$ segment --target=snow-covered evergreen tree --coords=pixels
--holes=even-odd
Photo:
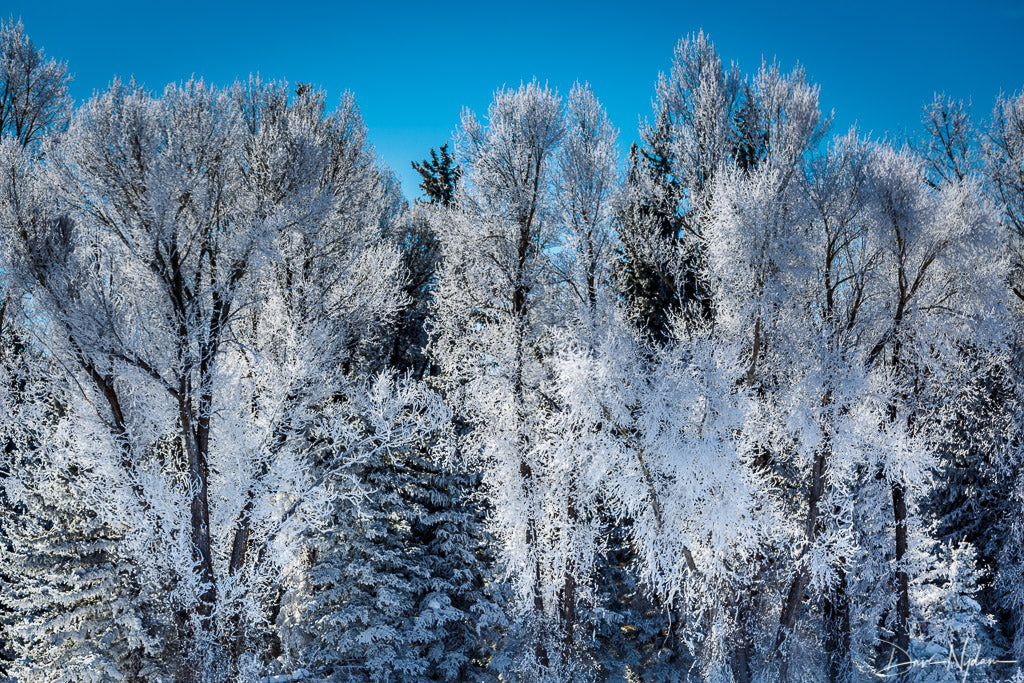
[[[429,442],[411,441],[398,448],[376,448],[347,473],[361,485],[366,495],[336,503],[330,525],[313,538],[301,602],[286,616],[305,637],[291,656],[305,668],[349,680],[446,681],[485,679],[496,674],[486,671],[504,620],[501,587],[489,572],[487,536],[471,496],[476,478],[447,451],[451,440],[442,437]]]
[[[702,32],[681,39],[675,49],[669,74],[659,74],[654,105],[654,120],[641,127],[642,146],[632,146],[623,201],[617,220],[622,257],[616,265],[616,283],[626,301],[625,311],[634,325],[660,343],[671,339],[672,317],[684,314],[707,321],[712,311],[705,280],[703,231],[709,216],[715,177],[728,165],[735,137],[731,128],[739,97],[740,77],[736,69],[726,70],[710,38]]]
[[[118,557],[118,546],[126,530],[106,524],[78,493],[83,475],[75,464],[62,460],[62,453],[75,438],[63,407],[67,398],[54,391],[47,378],[54,372],[53,361],[24,343],[24,332],[8,322],[4,345],[0,351],[2,379],[0,386],[0,438],[5,443],[4,542],[0,550],[3,584],[0,602],[10,618],[5,620],[4,633],[12,645],[10,673],[19,681],[115,681],[172,680],[175,644],[150,616],[159,613],[161,606]]]

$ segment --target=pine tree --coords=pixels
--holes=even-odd
[[[678,192],[671,180],[668,169],[667,144],[663,127],[658,127],[661,134],[653,139],[654,150],[642,150],[635,143],[631,146],[623,202],[617,221],[618,234],[622,244],[614,272],[616,284],[624,299],[627,315],[637,329],[647,333],[656,341],[664,344],[671,336],[671,318],[680,312],[683,306],[670,256],[679,238],[674,203],[670,198]]]
[[[0,557],[13,580],[6,584],[5,602],[18,616],[9,627],[16,655],[11,671],[17,680],[26,683],[100,681],[170,682],[174,679],[174,638],[152,618],[164,610],[156,596],[145,594],[138,576],[116,559],[123,530],[114,530],[97,519],[95,513],[75,496],[74,471],[69,471],[65,480],[43,482],[17,481],[16,499],[22,508],[14,526],[9,528],[10,545]]]
[[[469,498],[479,485],[478,477],[462,469],[457,460],[441,453],[441,444],[417,443],[404,450],[381,453],[363,463],[351,474],[359,479],[368,495],[335,508],[332,523],[316,540],[308,576],[308,597],[298,621],[311,633],[307,653],[301,655],[304,667],[348,680],[441,681],[491,680],[496,673],[487,670],[498,638],[505,625],[502,590],[496,576],[477,502]]]
[[[1000,596],[993,580],[996,575],[1000,556],[1008,544],[1015,513],[1013,489],[1019,466],[1015,461],[1018,431],[1010,365],[985,366],[981,358],[971,359],[968,354],[968,368],[961,391],[966,397],[946,419],[948,435],[938,453],[937,474],[934,487],[922,504],[924,514],[935,522],[935,539],[950,546],[971,545],[982,574],[977,598],[986,614],[996,614],[1002,611]],[[1012,633],[1006,632],[1003,637],[1012,638]]]
[[[411,162],[412,168],[419,173],[422,179],[419,186],[426,197],[425,203],[443,206],[450,206],[454,198],[456,188],[462,175],[461,168],[455,163],[455,159],[448,151],[448,142],[440,146],[440,155],[431,147],[430,154],[430,159],[425,159],[420,162]]]
[[[449,206],[462,173],[444,143],[440,148],[440,154],[432,148],[429,159],[412,163],[412,167],[423,177],[420,186],[427,199],[416,200],[416,205],[411,212],[407,212],[394,228],[394,238],[400,249],[406,273],[405,291],[407,302],[399,317],[392,339],[390,366],[408,372],[419,379],[430,373],[432,369],[424,351],[428,341],[426,324],[440,257],[440,244],[430,223],[429,216],[432,209]]]
[[[716,175],[747,149],[743,144],[737,145],[732,127],[737,104],[738,74],[724,69],[715,47],[702,31],[678,42],[669,75],[660,74],[656,89],[654,122],[641,128],[642,145],[631,150],[624,204],[617,226],[623,248],[616,279],[626,303],[626,311],[634,326],[662,345],[671,339],[670,322],[679,317],[693,322],[706,323],[712,319],[712,302],[706,279],[703,235],[713,197]]]
[[[587,605],[582,609],[581,620],[593,629],[587,646],[595,659],[598,680],[642,680],[656,682],[684,681],[685,674],[694,664],[693,657],[682,645],[678,630],[681,626],[677,611],[658,595],[653,595],[636,569],[637,558],[629,538],[629,521],[608,519],[606,549],[596,562],[593,605]]]
[[[80,474],[77,465],[41,466],[44,461],[59,455],[62,446],[75,438],[66,421],[67,403],[52,391],[47,378],[60,370],[51,360],[25,343],[12,325],[7,331],[0,364],[3,370],[0,434],[4,442],[7,473],[1,493],[5,504],[0,570],[4,590],[0,597],[0,606],[9,614],[0,627],[10,642],[11,673],[24,683],[60,681],[170,681],[174,638],[150,618],[162,610],[157,600],[146,592],[136,573],[118,561],[118,546],[126,530],[116,529],[103,522],[78,490]]]
[[[914,679],[927,682],[981,680],[998,671],[994,663],[999,659],[992,638],[993,620],[978,601],[980,586],[985,582],[984,571],[978,567],[976,552],[968,542],[939,547],[935,553],[935,566],[921,575],[914,585],[913,605],[916,625],[912,656],[921,670]]]
[[[436,272],[440,257],[440,245],[428,218],[430,207],[416,206],[398,223],[394,237],[399,247],[406,276],[404,288],[406,303],[399,316],[391,337],[391,350],[389,365],[402,372],[408,372],[415,378],[421,379],[431,374],[432,368],[425,351],[428,341],[427,321],[436,279]]]

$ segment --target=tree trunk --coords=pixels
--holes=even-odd
[[[188,480],[192,494],[190,504],[190,518],[191,538],[196,563],[204,586],[199,598],[198,611],[200,615],[202,628],[210,634],[213,630],[212,616],[216,597],[216,586],[212,560],[212,548],[209,517],[208,494],[208,463],[207,452],[199,447],[199,443],[193,428],[188,397],[189,389],[186,382],[182,381],[179,388],[179,417],[188,465]]]
[[[753,646],[749,634],[749,630],[746,620],[749,609],[741,606],[739,610],[738,626],[739,634],[739,641],[732,650],[731,656],[730,667],[735,683],[750,683],[751,679],[750,661],[753,650]],[[745,599],[753,602],[755,598],[750,591],[746,591]]]
[[[794,627],[802,605],[804,593],[809,581],[809,573],[801,555],[800,566],[792,580],[782,611],[774,648],[774,655],[779,664],[780,680],[785,680],[787,675],[787,659],[785,655],[785,643]],[[828,445],[818,449],[813,463],[808,501],[808,510],[805,525],[806,547],[810,548],[816,537],[820,501],[824,488],[824,478]]]
[[[895,546],[896,556],[895,589],[897,594],[896,615],[894,626],[894,640],[893,644],[896,664],[897,680],[901,683],[907,680],[910,668],[910,643],[909,626],[910,616],[909,579],[905,561],[908,546],[907,535],[907,514],[906,493],[903,484],[896,483],[892,484],[892,493],[895,527]]]
[[[529,313],[528,301],[529,287],[526,281],[526,269],[531,250],[532,228],[538,200],[541,165],[541,159],[538,155],[534,168],[532,201],[528,212],[519,219],[516,252],[515,284],[512,294],[511,308],[515,351],[512,379],[512,396],[516,416],[515,423],[518,428],[525,423],[524,397],[525,389],[523,377],[525,366],[526,329]],[[551,665],[547,647],[548,637],[545,614],[543,593],[541,589],[542,567],[538,556],[534,563],[533,609],[537,630],[536,634],[535,655],[539,666],[545,670]],[[524,497],[528,502],[534,495],[533,473],[527,458],[527,453],[521,432],[519,437],[519,469],[522,480]],[[532,509],[528,512],[526,542],[529,547],[537,548],[537,521]]]
[[[850,657],[850,609],[845,570],[840,567],[837,571],[839,580],[833,592],[826,595],[823,607],[823,612],[825,632],[824,645],[829,683],[850,683],[852,669]]]
[[[576,613],[575,607],[576,597],[576,584],[572,564],[567,561],[560,598],[560,611],[562,631],[562,665],[566,666],[571,661],[574,644]],[[567,507],[567,518],[572,528],[578,523],[579,515],[573,492],[577,484],[575,476],[570,475],[569,491]]]
[[[571,661],[574,642],[576,611],[575,613],[576,590],[575,577],[568,571],[564,578],[561,596],[562,637],[562,664],[566,665]]]
[[[779,666],[779,681],[788,681],[788,661],[786,649],[786,641],[790,636],[798,616],[808,581],[808,573],[805,567],[801,567],[797,572],[790,585],[780,618],[780,623],[774,647],[774,654]]]

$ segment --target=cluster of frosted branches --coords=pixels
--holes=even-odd
[[[968,105],[937,96],[926,108],[923,135],[905,143],[834,131],[805,72],[765,62],[751,75],[725,65],[704,33],[683,39],[656,85],[653,114],[623,165],[616,130],[589,85],[576,84],[565,97],[536,81],[497,91],[484,119],[464,111],[453,148],[415,166],[428,196],[410,211],[391,172],[379,164],[350,94],[332,111],[316,88],[252,79],[222,89],[194,80],[155,92],[121,81],[72,109],[65,66],[42,55],[14,23],[0,26],[0,277],[0,478],[0,664],[17,680],[524,680],[855,681],[877,676],[909,681],[1010,679],[1024,651],[1022,332],[1024,298],[1024,95],[998,98],[989,127],[975,126]]]

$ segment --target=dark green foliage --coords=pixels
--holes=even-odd
[[[409,303],[400,316],[392,341],[390,365],[419,379],[430,373],[429,361],[423,351],[428,340],[425,325],[433,290],[436,270],[440,259],[440,245],[431,227],[423,208],[414,210],[395,228],[394,237],[400,248],[407,275],[405,293]],[[431,148],[430,158],[419,162],[412,162],[412,167],[423,177],[420,186],[427,199],[416,201],[419,206],[446,207],[452,203],[461,172],[450,153],[447,143],[440,147],[440,153]]]
[[[968,399],[958,403],[962,409],[944,416],[947,423],[947,444],[938,454],[936,485],[922,505],[923,511],[934,521],[936,538],[950,548],[966,543],[974,548],[982,575],[977,598],[985,613],[999,615],[999,622],[1006,627],[1011,622],[1003,607],[1000,583],[1008,583],[1000,574],[1001,564],[1005,572],[1006,550],[1013,545],[1014,523],[1019,516],[1019,504],[1014,495],[1014,488],[1021,475],[1019,456],[1022,433],[1018,420],[1020,405],[1014,386],[1016,371],[1012,364],[993,366],[975,362],[961,388]],[[1003,635],[1013,637],[1008,629]]]
[[[407,276],[405,291],[408,303],[401,313],[392,339],[391,366],[399,371],[408,372],[415,378],[420,379],[430,374],[429,360],[424,352],[428,339],[426,324],[433,292],[436,271],[440,257],[440,245],[426,217],[417,209],[398,227],[396,237],[400,247]]]
[[[742,91],[742,103],[736,108],[732,117],[732,128],[733,140],[731,156],[732,163],[739,169],[749,172],[756,168],[759,164],[768,154],[767,143],[768,135],[760,124],[758,111],[750,88],[747,84]]]
[[[695,321],[707,322],[711,317],[711,299],[702,278],[702,253],[699,241],[685,226],[680,210],[685,194],[672,171],[671,131],[666,117],[662,116],[648,135],[643,149],[634,143],[631,148],[623,202],[617,217],[617,229],[622,246],[613,273],[616,286],[623,301],[625,312],[636,329],[658,344],[668,343],[672,335],[671,326],[674,318],[683,316]]]
[[[468,497],[478,486],[477,476],[439,462],[427,448],[389,455],[362,467],[358,475],[367,489],[367,497],[339,506],[334,524],[318,539],[315,559],[309,572],[310,598],[304,621],[313,638],[305,667],[349,680],[434,681],[472,681],[492,678],[487,669],[496,638],[505,625],[500,586],[494,582],[493,565],[476,502]]]
[[[456,165],[453,157],[448,151],[448,142],[440,146],[440,155],[431,147],[430,154],[430,159],[426,159],[421,162],[412,161],[412,168],[418,172],[423,179],[419,186],[427,198],[426,203],[435,205],[448,206],[453,202],[455,191],[462,173],[461,169]]]
[[[599,558],[595,580],[595,605],[583,605],[580,616],[593,637],[587,648],[594,656],[598,680],[613,681],[636,680],[658,682],[683,681],[692,661],[685,652],[677,633],[678,619],[674,619],[670,607],[659,603],[639,580],[635,568],[635,558],[628,541],[628,521],[609,522],[607,551]]]

